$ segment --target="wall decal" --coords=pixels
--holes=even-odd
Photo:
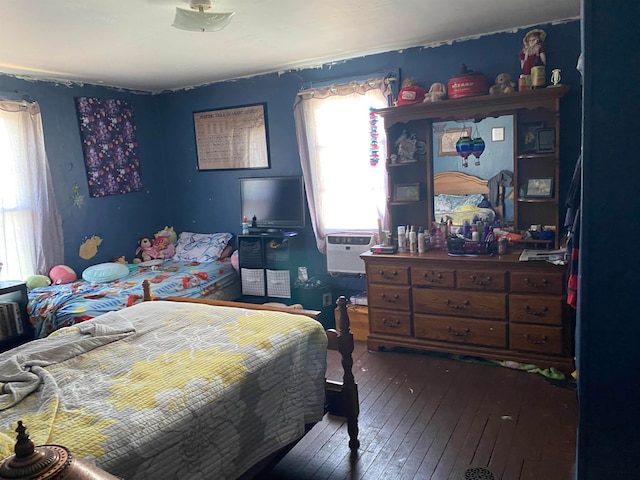
[[[79,254],[80,257],[86,260],[93,258],[97,254],[98,246],[102,243],[102,239],[99,237],[94,235],[84,241],[80,247]]]
[[[72,192],[72,199],[73,203],[72,203],[74,207],[80,208],[84,206],[84,195],[80,194],[79,191],[79,187],[77,183],[72,187],[73,194]]]
[[[99,197],[142,191],[142,184],[135,125],[132,106],[124,100],[110,99],[101,99],[90,97],[77,97],[76,100],[89,192],[90,197]]]

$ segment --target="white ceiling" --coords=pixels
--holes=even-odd
[[[0,72],[29,78],[97,84],[151,92],[179,89],[247,76],[313,66],[365,55],[442,42],[579,17],[581,0],[213,0],[213,11],[236,11],[230,25],[220,32],[203,33],[182,31],[171,27],[176,6],[188,8],[184,0],[0,0]]]

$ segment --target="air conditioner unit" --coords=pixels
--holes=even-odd
[[[340,273],[361,274],[365,274],[365,265],[363,260],[359,257],[361,253],[368,251],[373,246],[375,241],[373,233],[361,233],[341,232],[327,234],[326,239],[326,248],[327,270],[330,273]]]

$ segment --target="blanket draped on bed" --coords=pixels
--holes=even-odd
[[[17,420],[24,420],[35,444],[64,444],[74,454],[94,461],[101,468],[127,479],[176,479],[235,478],[256,462],[302,436],[306,424],[321,420],[324,410],[324,378],[326,366],[326,335],[317,321],[299,315],[192,304],[156,301],[144,303],[90,320],[79,325],[61,329],[48,337],[0,354],[0,365],[8,365],[8,399],[0,412],[0,458],[12,454]],[[36,374],[38,385],[32,393],[34,379]]]

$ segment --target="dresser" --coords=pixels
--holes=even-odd
[[[374,350],[401,347],[533,364],[541,368],[554,367],[566,373],[573,372],[573,329],[572,312],[566,304],[566,267],[553,265],[544,261],[520,262],[518,253],[488,257],[452,257],[442,250],[431,250],[423,253],[372,254],[368,252],[361,255],[366,267],[369,327],[368,348]]]

